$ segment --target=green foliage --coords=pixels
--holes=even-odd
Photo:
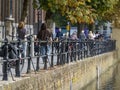
[[[86,5],[85,1],[89,2],[92,0],[38,0],[39,2],[39,6],[37,2],[34,6],[37,7],[38,5],[38,8],[42,8],[44,10],[48,12],[51,12],[51,14],[56,14],[54,13],[59,12],[60,15],[64,17],[68,20],[72,22],[70,23],[76,23],[80,22],[79,23],[83,22],[90,23],[94,22],[94,17],[95,19],[96,15],[97,14],[93,13],[94,11],[91,7]],[[33,1],[36,2],[35,0]]]
[[[114,5],[115,6],[118,2],[118,0],[91,0],[91,2],[86,2],[88,6],[89,5],[93,8],[94,8],[98,16],[98,18],[96,19],[100,20],[104,19],[105,20],[104,16],[105,17],[107,16],[105,15],[113,12]],[[107,18],[106,17],[106,19],[107,19]],[[110,19],[110,18],[109,17],[109,19]]]
[[[94,20],[98,19],[99,20],[105,19],[106,15],[108,14],[113,13],[114,10],[114,6],[117,4],[119,0],[34,0],[34,7],[37,8],[41,8],[50,14],[47,15],[45,15],[50,17],[48,18],[52,18],[53,14],[55,15],[53,16],[57,18],[59,13],[59,16],[64,17],[72,23],[94,23]]]
[[[62,16],[57,12],[53,14],[52,17],[54,18],[52,18],[55,23],[56,21],[56,27],[59,27],[66,26],[67,22],[68,22],[66,18],[67,17]]]

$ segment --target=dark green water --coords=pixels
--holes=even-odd
[[[93,81],[88,85],[79,90],[120,90],[120,63],[118,63],[108,69],[106,72],[99,76],[99,78],[95,78],[97,79]]]

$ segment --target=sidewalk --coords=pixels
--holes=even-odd
[[[11,68],[11,69],[13,76],[14,79],[17,80],[21,79],[23,75],[24,76],[26,74],[27,70],[27,63],[28,63],[26,59],[22,72],[21,73],[21,77],[20,78],[16,78],[15,75],[15,68]],[[0,82],[0,85],[5,82],[13,82],[12,77],[10,71],[8,73],[8,81],[2,81],[3,74],[2,71],[2,61],[0,61],[1,62],[0,67],[1,68],[0,71],[0,80],[3,82]],[[37,59],[35,58],[33,59],[32,59],[34,66],[34,68],[33,67],[32,62],[31,65],[31,69],[32,73],[34,73],[35,75],[34,69],[35,67],[36,70],[36,63]],[[40,64],[39,62],[40,68],[40,70],[43,70],[44,65],[42,60],[40,57]],[[49,55],[49,60],[47,64],[48,69],[50,67],[51,59]],[[55,60],[54,63],[55,65],[57,60],[55,59],[54,59]],[[56,58],[55,56],[54,58]]]

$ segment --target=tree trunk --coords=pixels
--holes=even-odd
[[[79,37],[80,34],[83,29],[84,31],[84,25],[86,24],[82,23],[78,23],[77,26],[78,27],[77,36]]]
[[[53,23],[54,23],[52,19],[52,11],[51,13],[48,9],[46,12],[45,19],[45,21],[47,25],[48,30],[52,33],[53,31]]]
[[[90,24],[88,25],[89,31],[90,31],[94,32],[95,28],[95,24]]]
[[[21,17],[21,21],[25,21],[26,15],[27,17],[28,12],[29,0],[24,0],[23,5]]]

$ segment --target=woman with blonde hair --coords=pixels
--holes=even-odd
[[[26,42],[24,42],[26,34],[27,31],[26,31],[24,22],[22,20],[18,25],[17,33],[18,35],[18,39],[21,40],[22,40],[22,48],[23,50],[22,57],[25,57],[26,55],[26,50],[27,49],[26,45],[27,47]]]
[[[18,32],[17,30],[18,34],[18,38],[22,40],[26,39],[25,38],[26,32],[25,26],[23,21],[21,21],[18,26]]]

